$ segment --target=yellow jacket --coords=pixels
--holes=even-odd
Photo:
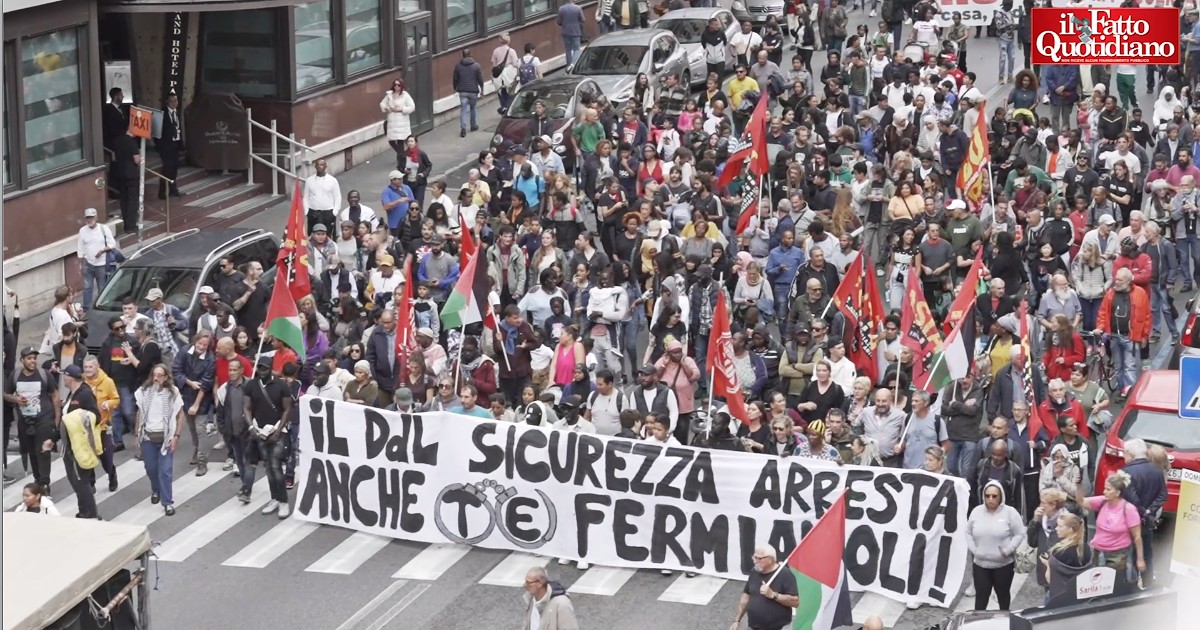
[[[108,429],[113,413],[119,408],[120,398],[115,383],[103,370],[98,368],[96,376],[91,379],[85,377],[85,381],[92,390],[100,410],[99,429],[104,432]]]

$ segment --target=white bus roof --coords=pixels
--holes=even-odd
[[[3,513],[4,584],[3,595],[3,630],[40,630],[62,616],[107,581],[117,570],[138,559],[152,547],[147,528],[98,521],[24,513]]]

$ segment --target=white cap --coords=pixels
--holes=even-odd
[[[431,328],[427,327],[422,327],[417,329],[416,334],[422,336],[432,338],[436,337]]]
[[[1099,224],[1104,225],[1111,225],[1115,224],[1115,220],[1111,215],[1107,214],[1102,214],[1098,220]]]
[[[400,170],[392,170],[389,174],[389,180],[403,179],[404,175]]]
[[[88,208],[84,210],[84,214],[85,218],[90,218],[97,217],[98,213],[96,208]]]
[[[200,288],[198,292],[201,295],[210,295],[215,293],[214,289],[210,286],[205,285]]]
[[[967,207],[964,201],[960,199],[953,199],[948,203],[947,208],[951,210],[964,209]]]

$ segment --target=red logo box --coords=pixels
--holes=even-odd
[[[1033,8],[1031,15],[1031,31],[1034,35],[1031,48],[1033,64],[1046,65],[1111,64],[1144,65],[1176,65],[1180,63],[1181,35],[1180,10],[1173,8]]]

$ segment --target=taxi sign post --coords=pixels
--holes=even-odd
[[[143,228],[144,222],[146,165],[145,161],[146,153],[146,140],[151,137],[152,119],[152,111],[135,106],[130,108],[130,114],[129,131],[131,136],[139,138],[140,144],[138,159],[139,169],[138,200],[138,243],[141,244],[143,240]]]

